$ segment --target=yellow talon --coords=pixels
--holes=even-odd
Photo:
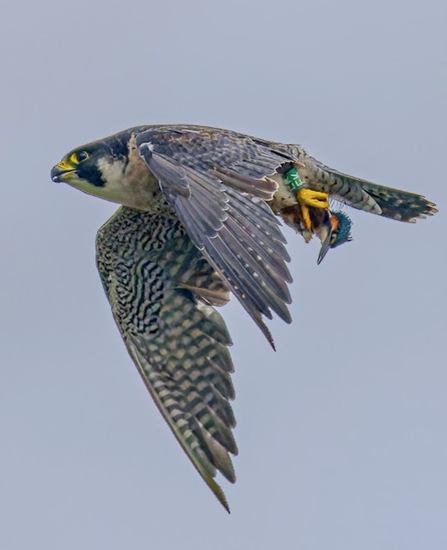
[[[329,207],[328,194],[324,192],[315,191],[307,188],[302,188],[297,193],[297,198],[302,208],[305,206],[310,207],[328,209]]]
[[[307,188],[303,188],[298,191],[297,192],[296,196],[300,206],[302,217],[302,221],[305,228],[307,230],[312,234],[312,224],[310,216],[309,208],[314,208],[329,209],[329,202],[327,193],[315,191]]]
[[[300,203],[302,218],[303,223],[306,229],[312,234],[312,224],[311,222],[309,209],[305,204],[301,203]]]

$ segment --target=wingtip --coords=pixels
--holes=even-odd
[[[209,487],[217,499],[227,512],[229,514],[231,514],[231,511],[228,502],[224,493],[221,487],[215,482],[213,478],[208,478],[210,479],[205,479],[206,482]]]

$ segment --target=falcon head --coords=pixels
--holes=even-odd
[[[54,182],[65,182],[76,187],[105,187],[106,181],[103,171],[100,166],[99,160],[103,160],[106,156],[106,152],[96,144],[88,145],[75,149],[67,154],[63,158],[51,171],[51,177]]]
[[[130,146],[132,139],[132,131],[128,130],[101,140],[84,145],[74,149],[64,156],[60,162],[51,169],[51,177],[54,182],[63,182],[84,192],[116,203],[134,206],[129,178],[129,167],[131,163]],[[135,151],[134,163],[143,165],[143,173],[148,171],[139,154]]]

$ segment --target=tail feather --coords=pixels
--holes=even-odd
[[[305,168],[298,170],[310,188],[327,192],[333,198],[354,208],[401,221],[414,223],[418,219],[433,215],[437,212],[436,205],[421,195],[380,185],[345,174],[329,167],[311,157],[304,158]]]
[[[433,215],[437,212],[436,205],[432,202],[427,200],[424,196],[392,188],[382,186],[368,182],[364,182],[360,180],[363,190],[367,192],[375,201],[381,209],[381,215],[390,218],[401,221],[415,223],[418,218],[423,218]]]

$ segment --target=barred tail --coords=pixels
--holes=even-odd
[[[327,192],[330,196],[354,208],[397,220],[414,223],[417,219],[432,215],[437,212],[436,205],[420,195],[380,185],[342,173],[323,164],[309,156],[299,159],[304,161],[305,167],[299,169],[300,175],[305,179],[307,184],[310,188]]]
[[[406,222],[415,223],[418,218],[423,218],[433,215],[437,212],[436,205],[432,202],[427,200],[424,196],[392,188],[382,186],[372,183],[359,180],[364,191],[375,200],[381,210],[381,215],[393,219]]]

